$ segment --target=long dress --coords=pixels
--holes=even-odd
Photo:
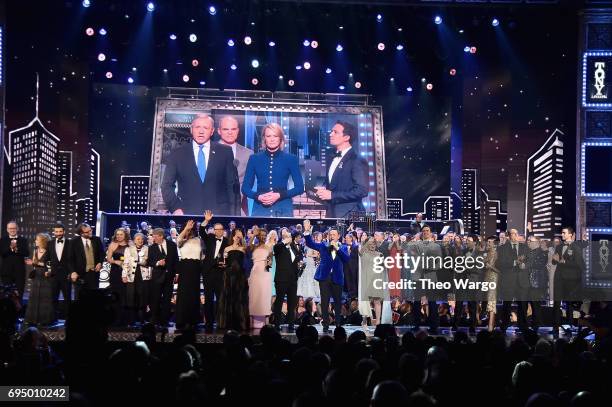
[[[319,283],[314,278],[317,266],[315,260],[312,256],[316,251],[307,247],[304,259],[305,267],[303,273],[298,279],[297,295],[301,296],[305,299],[310,298],[320,298],[320,294]]]
[[[390,282],[398,283],[401,278],[401,269],[397,267],[395,263],[388,271],[388,277]],[[396,244],[392,244],[389,250],[389,254],[392,258],[396,258],[396,254],[402,255],[404,251],[400,248],[398,248]],[[402,293],[399,288],[394,288],[389,290],[389,294],[391,298],[395,297],[399,297]]]
[[[358,250],[359,246],[356,244],[349,246],[347,244],[347,250],[348,248],[350,258],[348,263],[346,263],[343,269],[344,271],[344,277],[345,289],[348,294],[349,298],[354,298],[358,297],[358,281],[359,259]]]
[[[496,251],[489,252],[485,252],[485,267],[486,267],[484,279],[485,282],[493,283],[497,284],[498,280],[498,270],[494,267],[497,260],[497,255]],[[497,300],[497,289],[489,289],[487,292],[487,303],[486,312],[496,312]]]
[[[252,254],[253,266],[248,282],[249,290],[248,289],[249,309],[249,314],[254,317],[259,317],[271,315],[272,277],[271,272],[266,270],[266,264],[270,251],[267,246],[261,246],[254,249]]]
[[[54,280],[52,276],[47,277],[43,274],[48,271],[46,264],[49,258],[47,251],[39,260],[35,252],[33,262],[33,269],[30,274],[31,282],[30,293],[25,316],[25,321],[30,324],[34,324],[49,325],[55,320],[55,313],[53,301],[53,294]]]
[[[389,303],[389,290],[377,288],[382,286],[383,282],[388,282],[388,272],[386,267],[382,266],[382,270],[376,270],[374,264],[374,258],[382,256],[381,252],[369,250],[362,246],[359,250],[360,259],[359,286],[359,310],[362,315],[367,316],[371,316],[370,300],[375,299],[380,299]],[[389,310],[383,310],[383,312],[390,311],[390,307]],[[385,305],[383,302],[383,308]]]
[[[120,325],[124,323],[126,318],[124,316],[124,308],[127,306],[126,301],[126,288],[122,278],[123,267],[116,264],[112,263],[110,267],[109,280],[109,290],[116,296],[117,300],[112,306],[115,313],[115,320],[114,325]],[[112,259],[115,261],[119,260],[123,262],[125,251],[128,246],[126,245],[121,245],[112,253]]]
[[[180,247],[181,259],[178,265],[178,283],[176,305],[176,324],[178,328],[182,328],[188,325],[195,327],[201,321],[200,312],[200,282],[202,270],[201,257],[201,245],[199,237],[194,237],[184,242]],[[206,301],[213,300],[207,298]]]
[[[249,310],[248,285],[243,268],[245,253],[239,250],[229,250],[226,262],[228,266],[224,273],[224,278],[223,289],[220,296],[219,305],[219,318],[218,320],[219,328],[236,330],[240,332],[248,330],[250,325]]]

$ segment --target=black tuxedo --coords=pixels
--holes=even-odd
[[[232,215],[240,215],[235,213],[237,196],[235,191],[239,189],[239,183],[231,147],[210,141],[210,149],[206,171],[205,180],[202,184],[198,171],[197,164],[194,157],[193,140],[188,143],[174,150],[167,159],[161,187],[162,196],[165,204],[171,212],[177,209],[182,209],[185,214],[195,214],[200,215],[206,210],[210,210],[217,214]],[[175,182],[179,191],[175,194]]]
[[[295,311],[297,304],[297,282],[299,275],[298,263],[303,259],[303,255],[300,249],[292,241],[289,245],[294,255],[293,261],[290,250],[285,243],[280,242],[273,247],[273,251],[276,262],[275,284],[276,292],[276,297],[273,305],[274,321],[276,325],[280,325],[281,318],[282,306],[286,294],[287,297],[287,323],[291,325],[295,319]]]
[[[54,238],[49,241],[48,248],[49,258],[51,265],[51,273],[53,274],[54,284],[53,298],[56,310],[58,310],[59,298],[59,294],[62,293],[63,299],[63,311],[64,317],[67,317],[67,313],[72,293],[72,283],[70,279],[70,272],[71,240],[64,237],[63,239],[63,248],[61,258],[58,258],[56,247],[57,239]]]
[[[25,259],[30,257],[30,254],[27,240],[22,237],[16,237],[17,249],[14,251],[10,249],[11,239],[7,236],[0,238],[0,255],[2,258],[2,262],[0,270],[0,279],[4,285],[9,285],[16,284],[20,299],[23,297],[25,285]]]
[[[70,258],[70,273],[74,272],[78,274],[79,278],[75,287],[75,296],[78,300],[78,295],[80,288],[95,289],[99,288],[99,273],[97,272],[87,270],[85,248],[81,236],[76,236],[71,241],[70,245],[71,249]],[[104,246],[100,238],[95,236],[90,239],[90,243],[93,250],[94,265],[103,263],[105,258]]]
[[[528,253],[528,249],[526,245],[518,242],[518,253],[513,247],[512,243],[508,240],[507,244],[501,245],[497,248],[498,258],[497,257],[496,268],[500,271],[499,280],[499,289],[500,297],[503,301],[502,312],[502,327],[509,324],[512,302],[513,298],[518,300],[525,297],[525,293],[529,287],[529,270],[525,267],[524,269],[520,269],[517,263],[518,257],[523,257],[525,263]],[[517,316],[519,327],[522,329],[526,328],[526,303],[523,301],[517,301],[518,307]]]
[[[346,217],[350,211],[364,212],[365,210],[361,199],[368,195],[369,187],[368,176],[369,168],[366,160],[358,156],[355,151],[352,147],[342,158],[334,172],[330,183],[329,178],[330,167],[328,168],[325,180],[325,187],[333,192],[331,193],[332,199],[328,203],[326,216],[338,218]]]
[[[217,313],[214,299],[219,300],[223,289],[224,268],[219,266],[219,262],[222,261],[224,249],[229,245],[228,239],[222,237],[220,248],[215,258],[216,240],[215,234],[207,234],[204,226],[200,226],[200,236],[206,246],[204,250],[205,256],[202,269],[205,299],[205,316],[207,328],[212,328]]]
[[[147,265],[152,268],[152,275],[150,289],[150,299],[152,318],[152,322],[159,325],[167,325],[170,317],[171,300],[173,293],[174,278],[177,272],[178,256],[178,249],[176,244],[169,240],[165,240],[166,244],[166,249],[165,254],[160,250],[160,246],[156,244],[151,245],[148,250]],[[165,258],[165,266],[156,266],[157,262]]]
[[[583,250],[584,242],[575,241],[566,245],[563,244],[556,247],[555,252],[563,262],[552,261],[556,266],[554,278],[554,302],[553,307],[554,327],[557,329],[561,322],[561,300],[565,301],[568,306],[568,315],[572,315],[574,308],[578,308],[581,300],[580,290],[582,283],[582,274],[586,268],[585,263]],[[564,246],[566,248],[564,253]],[[570,316],[570,322],[572,317]]]

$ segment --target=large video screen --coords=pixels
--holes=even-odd
[[[149,212],[201,215],[207,208],[219,215],[287,217],[349,217],[359,212],[374,213],[384,218],[385,194],[383,139],[380,107],[367,106],[337,106],[277,103],[261,103],[180,99],[157,99],[153,147],[150,171]],[[339,162],[334,162],[337,149],[329,136],[338,122],[354,132],[349,141],[352,158],[341,156]],[[282,131],[281,154],[271,155],[267,150],[264,138],[265,131],[274,133]],[[354,197],[347,193],[343,202],[339,191],[331,200],[316,194],[321,188],[332,189],[342,184],[342,191],[359,190]],[[280,195],[276,201],[267,201],[260,197],[272,190]],[[199,146],[211,132],[210,145],[200,152]],[[341,204],[351,200],[362,205]],[[330,202],[335,206],[330,212]]]

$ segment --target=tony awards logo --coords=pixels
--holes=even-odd
[[[606,272],[608,268],[609,262],[609,249],[608,245],[609,241],[607,240],[600,240],[599,243],[600,243],[599,254],[599,261],[601,268],[601,272]]]
[[[594,76],[595,81],[594,86],[596,90],[595,94],[590,97],[593,99],[607,99],[607,89],[605,93],[601,93],[605,86],[605,78],[606,74],[605,69],[605,62],[594,62],[595,67]]]

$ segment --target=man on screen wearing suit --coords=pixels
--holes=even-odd
[[[328,169],[325,186],[315,188],[318,198],[328,203],[326,217],[331,218],[345,217],[351,212],[366,212],[361,199],[368,195],[368,164],[365,159],[358,156],[350,144],[357,138],[356,128],[349,123],[338,121],[332,128],[330,135],[330,145],[335,147],[335,155]]]
[[[236,215],[236,191],[238,191],[238,177],[231,148],[210,140],[214,130],[214,121],[209,115],[197,115],[191,123],[192,142],[174,150],[168,158],[161,186],[162,197],[169,211],[176,215],[191,214],[201,214],[206,209],[211,208],[218,213],[229,215]]]

